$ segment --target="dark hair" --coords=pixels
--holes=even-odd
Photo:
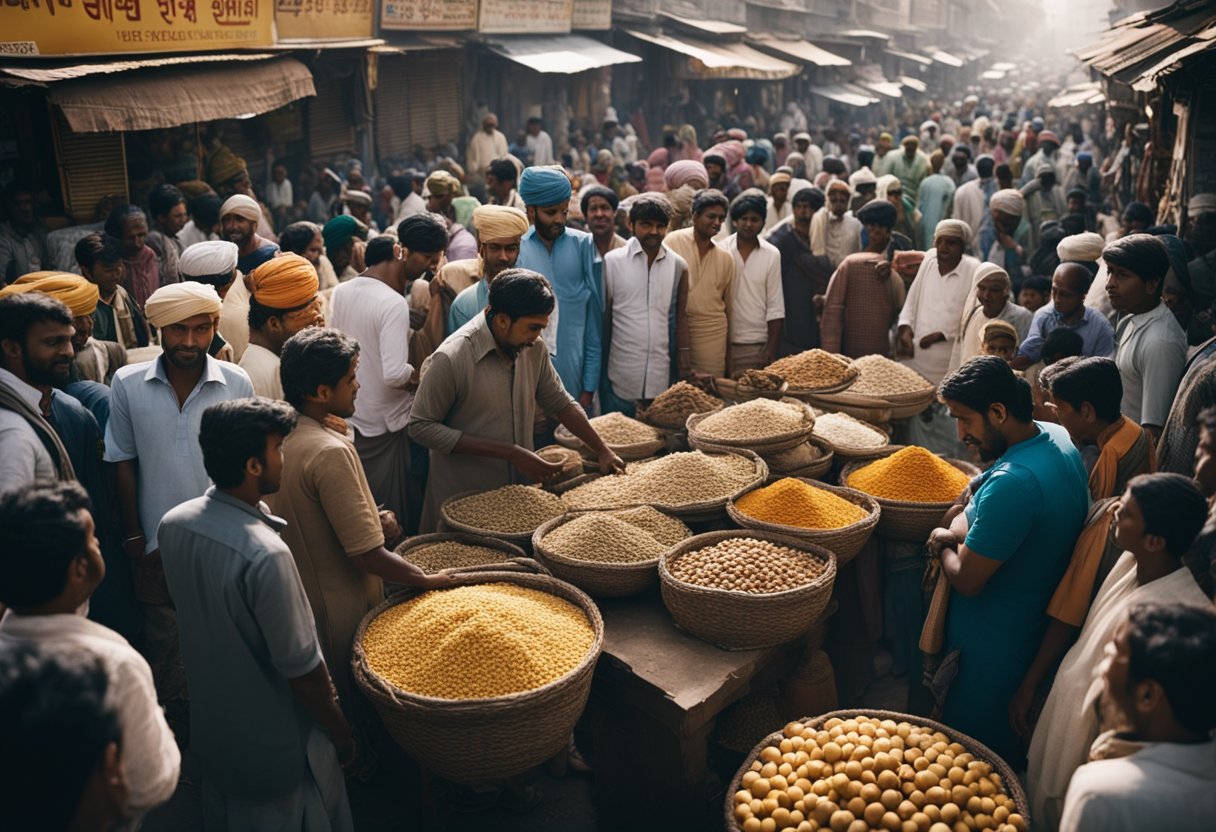
[[[445,250],[448,244],[448,234],[445,225],[438,219],[428,213],[421,213],[405,218],[398,226],[398,242],[410,252],[429,254]]]
[[[291,252],[302,256],[315,237],[321,233],[316,224],[306,221],[300,221],[288,225],[281,233],[279,239],[280,248],[284,251]]]
[[[894,228],[897,218],[897,208],[886,200],[872,200],[860,208],[854,216],[864,225],[874,225],[890,229]]]
[[[767,200],[763,193],[757,189],[747,189],[736,197],[730,207],[730,216],[733,221],[737,221],[748,213],[757,213],[762,220],[767,216]]]
[[[1216,405],[1212,405],[1204,408],[1199,413],[1197,417],[1197,423],[1205,430],[1216,432]]]
[[[1153,281],[1157,282],[1156,295],[1161,296],[1164,286],[1164,279],[1170,268],[1170,260],[1167,250],[1159,238],[1146,233],[1135,233],[1106,244],[1101,257],[1109,265],[1118,266],[1134,273],[1145,283]]]
[[[873,163],[875,155],[875,151],[871,150],[859,150],[857,153],[857,161],[859,168],[864,167],[871,167]]]
[[[487,167],[486,172],[493,175],[499,182],[509,182],[513,184],[517,182],[518,176],[518,170],[515,164],[510,159],[500,158],[491,161]]]
[[[50,649],[28,643],[0,652],[0,746],[5,751],[0,757],[0,828],[66,830],[78,809],[90,778],[102,763],[109,744],[121,745],[122,729],[113,704],[107,701],[108,675],[99,657],[87,650]]]
[[[811,204],[817,210],[823,207],[826,202],[826,196],[822,190],[815,186],[799,189],[791,199],[791,205],[796,206],[805,203]]]
[[[68,325],[74,323],[71,311],[62,301],[40,292],[26,292],[0,298],[0,340],[11,340],[21,344],[24,349],[29,328],[35,324],[47,322]]]
[[[1011,166],[1008,164],[995,165],[994,174],[998,180],[1005,177],[1012,178],[1013,175]]]
[[[1155,220],[1155,215],[1150,206],[1142,202],[1134,201],[1126,206],[1121,216],[1122,221],[1126,223],[1136,222],[1140,222],[1147,226],[1154,224]]]
[[[386,182],[392,190],[395,196],[401,199],[407,198],[412,191],[412,182],[410,178],[400,175],[388,176]]]
[[[643,220],[647,220],[666,224],[670,222],[674,213],[669,201],[663,196],[659,194],[644,193],[635,197],[629,213],[630,224]]]
[[[1060,218],[1059,222],[1061,227],[1067,236],[1072,236],[1086,232],[1086,218],[1084,214],[1078,213],[1069,213]]]
[[[994,175],[995,161],[991,156],[984,156],[976,160],[976,169],[979,176],[985,179],[990,178]]]
[[[206,472],[218,488],[233,488],[244,482],[246,465],[250,457],[265,461],[266,440],[271,435],[287,436],[294,427],[297,419],[295,411],[282,402],[260,397],[252,397],[221,402],[206,408],[202,417],[199,438]]]
[[[174,185],[168,184],[161,184],[152,189],[148,197],[149,213],[154,218],[166,215],[177,205],[185,202],[185,197],[182,191]]]
[[[50,601],[64,590],[68,565],[84,552],[87,544],[86,525],[77,513],[82,509],[92,511],[88,495],[80,485],[74,482],[36,484],[0,495],[0,528],[4,529],[5,543],[0,549],[0,603],[17,608],[33,607]]]
[[[1128,482],[1128,489],[1140,508],[1144,521],[1145,533],[1162,537],[1170,554],[1181,557],[1187,552],[1206,521],[1208,510],[1207,502],[1193,478],[1175,473],[1155,473],[1136,476]]]
[[[120,241],[114,237],[98,232],[93,232],[80,239],[77,243],[74,250],[75,259],[80,266],[91,270],[99,263],[106,265],[113,265],[119,263],[122,258]]]
[[[715,164],[724,169],[726,168],[726,159],[724,155],[720,153],[704,153],[702,160],[702,165]]]
[[[1022,422],[1031,422],[1033,414],[1033,398],[1028,382],[1015,375],[1007,362],[996,356],[978,356],[968,361],[943,380],[939,388],[939,395],[942,400],[956,401],[977,412],[986,416],[991,406],[998,403],[1003,405],[1012,417]]]
[[[111,236],[120,239],[125,236],[125,226],[128,220],[136,218],[147,220],[143,210],[134,205],[123,205],[115,208],[106,219],[104,226],[105,232]]]
[[[301,331],[286,341],[281,350],[280,359],[280,378],[285,400],[298,409],[304,407],[306,395],[314,395],[319,387],[323,385],[334,387],[349,370],[352,362],[360,349],[357,341],[336,329],[313,327]]]
[[[833,156],[825,156],[822,165],[822,170],[827,172],[836,176],[844,176],[847,172],[847,167],[844,162],[840,158]]]
[[[536,116],[532,116],[527,119],[526,125],[538,124],[542,124],[542,119]]]
[[[1084,348],[1084,343],[1080,334],[1071,328],[1064,326],[1060,326],[1050,332],[1044,339],[1040,357],[1050,366],[1066,357],[1077,357],[1082,355]]]
[[[506,270],[497,275],[490,285],[488,301],[488,306],[491,318],[497,314],[505,314],[513,321],[528,316],[551,314],[555,306],[555,296],[549,283],[543,275],[527,269],[516,268]]]
[[[1089,402],[1100,420],[1113,423],[1119,419],[1123,388],[1119,369],[1111,358],[1091,356],[1080,358],[1069,358],[1052,365],[1047,388],[1054,399],[1066,401],[1074,409],[1079,410],[1085,402]]]
[[[282,309],[264,305],[250,297],[247,318],[248,325],[251,330],[259,330],[273,317],[281,318],[294,312],[300,311],[308,308],[316,302],[315,298],[305,303],[290,308]]]
[[[720,207],[729,210],[729,202],[726,196],[719,190],[711,188],[706,188],[698,191],[694,194],[691,206],[691,215],[699,215],[709,208],[714,207]]]
[[[584,217],[588,214],[591,198],[598,197],[605,199],[609,204],[614,212],[619,208],[619,196],[611,189],[601,185],[596,185],[585,190],[580,199],[580,207]]]
[[[1128,667],[1128,683],[1152,679],[1161,686],[1175,718],[1185,728],[1199,734],[1206,734],[1216,727],[1216,699],[1211,696],[1212,687],[1216,684],[1216,612],[1211,608],[1184,604],[1156,605],[1141,604],[1131,607],[1126,635],[1129,656]]]
[[[395,242],[392,238],[384,235],[379,235],[366,243],[364,254],[365,265],[370,267],[393,259],[393,253]]]
[[[218,195],[211,193],[196,196],[188,200],[188,210],[196,225],[202,232],[206,233],[219,222],[219,213],[224,201]]]

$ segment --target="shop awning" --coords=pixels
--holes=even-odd
[[[494,52],[534,71],[545,74],[574,74],[598,68],[620,64],[642,62],[641,57],[608,46],[591,38],[577,35],[562,35],[547,37],[506,37],[487,39],[484,44]]]
[[[854,29],[841,32],[839,34],[844,37],[852,39],[868,39],[881,40],[885,42],[890,40],[890,35],[886,33],[872,30],[860,29]]]
[[[311,51],[316,50],[323,51],[345,49],[369,49],[385,46],[386,40],[379,38],[359,38],[337,39],[313,38],[298,38],[288,39],[280,38],[277,43],[267,48],[279,51]]]
[[[1001,80],[1005,78],[1007,73],[1004,70],[990,69],[981,73],[980,78],[984,80]]]
[[[1178,62],[1213,45],[1216,14],[1210,4],[1202,4],[1195,10],[1186,5],[1172,6],[1156,11],[1131,16],[1119,22],[1097,42],[1074,53],[1080,60],[1103,75],[1141,90],[1152,89],[1156,78]]]
[[[1090,81],[1067,87],[1049,101],[1047,105],[1050,108],[1062,109],[1090,104],[1097,104],[1105,101],[1105,95],[1101,87],[1101,83],[1096,81]]]
[[[1152,90],[1156,85],[1160,77],[1168,74],[1180,66],[1193,56],[1216,47],[1216,24],[1194,35],[1189,44],[1167,52],[1163,57],[1155,54],[1154,59],[1161,58],[1141,71],[1131,84],[1136,91],[1146,92]]]
[[[821,67],[838,66],[850,66],[852,61],[801,39],[787,40],[769,36],[758,36],[750,39],[752,43],[759,47],[777,52],[786,57],[808,64]]]
[[[927,66],[933,64],[933,59],[927,56],[895,49],[887,48],[886,53],[891,56],[912,61],[921,65]]]
[[[691,29],[711,35],[732,35],[743,34],[747,32],[747,27],[725,21],[709,19],[701,19],[685,17],[663,11],[662,17]]]
[[[858,79],[856,83],[865,88],[891,98],[902,98],[902,87],[900,83],[887,80],[877,81]]]
[[[840,84],[828,84],[811,87],[811,93],[846,105],[861,108],[877,103],[881,100],[876,96],[854,91]]]
[[[907,87],[918,93],[923,93],[927,92],[928,86],[924,81],[910,76],[900,76],[899,80],[903,86]]]
[[[772,57],[741,43],[720,44],[667,35],[655,35],[633,30],[625,30],[632,36],[689,57],[693,69],[698,76],[706,78],[757,80],[782,80],[797,75],[802,71],[800,66]]]
[[[439,34],[417,34],[396,32],[386,33],[386,38],[381,42],[385,45],[372,47],[370,51],[380,54],[402,54],[416,52],[431,51],[441,49],[454,49],[461,48],[464,42],[462,38]]]
[[[960,58],[939,49],[935,49],[930,54],[933,60],[944,65],[956,68],[961,68],[965,62]]]

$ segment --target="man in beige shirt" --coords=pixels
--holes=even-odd
[[[483,119],[481,129],[470,137],[467,148],[465,169],[470,190],[474,196],[485,198],[485,186],[484,171],[492,161],[507,156],[509,151],[506,136],[497,129],[498,125],[497,116],[488,112]]]
[[[695,195],[692,204],[692,227],[668,233],[663,244],[684,259],[689,269],[689,287],[687,309],[690,337],[691,365],[694,373],[702,376],[723,377],[731,363],[729,329],[732,316],[733,288],[736,272],[735,260],[732,255],[713,241],[726,218],[728,203],[721,191],[705,189]]]

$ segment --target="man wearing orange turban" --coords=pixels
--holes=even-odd
[[[302,329],[324,324],[318,292],[319,282],[316,270],[306,258],[293,253],[282,253],[259,266],[245,278],[250,297],[248,321],[250,336],[249,344],[238,364],[248,373],[257,395],[280,400],[284,399],[279,370],[281,349],[284,343]]]

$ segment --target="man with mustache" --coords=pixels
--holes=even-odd
[[[262,217],[261,209],[256,200],[243,194],[236,194],[228,198],[221,207],[220,214],[222,233],[224,239],[237,245],[239,250],[237,268],[243,274],[249,274],[258,266],[272,258],[279,249],[278,245],[258,234],[258,224]]]
[[[187,731],[188,695],[178,642],[176,614],[170,600],[160,557],[157,529],[164,514],[183,502],[202,496],[210,484],[197,439],[204,410],[213,404],[255,395],[248,375],[236,365],[215,359],[207,353],[218,324],[222,302],[213,285],[188,280],[157,289],[145,305],[148,322],[159,329],[163,354],[152,361],[128,365],[117,372],[112,380],[111,411],[105,434],[105,461],[114,463],[123,548],[134,564],[136,595],[144,609],[144,654],[151,665],[160,701],[175,732]]]

